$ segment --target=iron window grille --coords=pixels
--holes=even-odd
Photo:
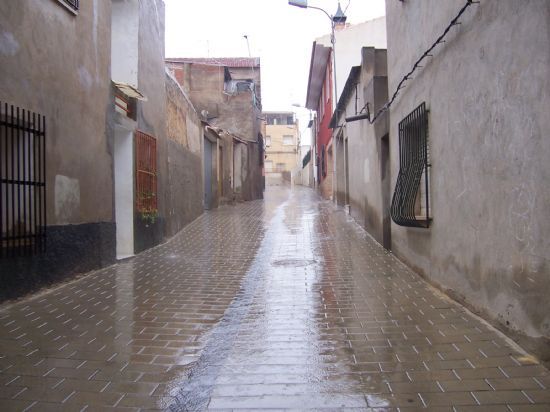
[[[429,206],[430,202],[429,185],[429,167],[428,126],[428,112],[424,102],[399,123],[399,150],[400,168],[392,200],[390,213],[393,221],[400,226],[428,228],[431,222]]]
[[[147,214],[156,215],[158,211],[157,208],[157,170],[156,139],[153,137],[137,130],[135,137],[136,141],[135,152],[136,150],[136,205],[137,211],[143,214]]]
[[[62,0],[63,4],[64,3],[70,8],[75,11],[78,11],[79,9],[79,0]]]
[[[46,177],[45,150],[46,128],[45,116],[0,102],[0,256],[4,257],[30,255],[44,251],[46,242]]]
[[[305,168],[310,161],[311,159],[311,150],[309,150],[306,154],[302,160],[302,168]]]

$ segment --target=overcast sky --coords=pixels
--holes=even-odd
[[[261,57],[262,94],[263,110],[294,110],[299,114],[301,119],[307,119],[306,112],[292,107],[292,103],[305,104],[307,83],[312,43],[315,38],[330,32],[330,21],[321,11],[288,6],[288,0],[165,0],[166,8],[166,57],[248,57],[247,41],[243,36],[247,34],[252,57]],[[385,14],[385,0],[351,0],[346,13],[349,23],[360,23]],[[310,5],[323,8],[330,14],[334,14],[338,4],[338,0],[309,0]],[[348,4],[348,0],[340,0],[343,10]],[[302,120],[302,128],[306,121]]]

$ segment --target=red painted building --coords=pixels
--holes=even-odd
[[[312,145],[314,146],[315,160],[315,181],[316,185],[323,197],[328,199],[332,198],[332,179],[333,171],[332,148],[332,130],[329,126],[332,115],[333,101],[333,96],[331,48],[314,42],[312,50],[308,84],[306,103],[306,108],[317,111],[316,119],[312,133]]]

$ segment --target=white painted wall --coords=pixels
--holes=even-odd
[[[134,212],[134,177],[133,154],[133,133],[120,127],[115,127],[115,210],[116,232],[116,245],[117,259],[122,259],[134,255],[134,232],[133,228]]]
[[[118,82],[126,83],[138,88],[138,41],[139,37],[138,33],[139,27],[139,4],[138,0],[112,0],[111,37],[111,77],[113,81]]]
[[[338,89],[338,98],[339,98],[349,75],[351,67],[361,65],[361,51],[362,47],[374,47],[378,49],[387,49],[386,24],[386,17],[381,17],[361,23],[349,26],[341,30],[335,31],[336,42],[335,46],[336,50],[336,77]],[[330,35],[326,35],[316,39],[316,42],[325,46],[332,47]]]

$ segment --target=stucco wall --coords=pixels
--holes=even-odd
[[[175,79],[166,72],[165,82],[166,90],[166,126],[168,142],[168,152],[167,156],[168,170],[168,184],[170,189],[167,194],[166,236],[172,236],[203,212],[203,205],[202,164],[201,153],[202,125],[198,115],[191,103]]]
[[[240,152],[235,156],[224,153],[224,158],[233,163],[238,170],[234,170],[233,177],[237,176],[233,194],[224,191],[224,198],[231,196],[238,200],[250,200],[262,197],[263,189],[263,178],[260,163],[260,148],[256,141],[261,130],[260,118],[261,108],[254,104],[254,100],[251,92],[244,92],[234,95],[224,94],[224,67],[205,64],[168,62],[167,66],[178,82],[187,93],[196,109],[200,113],[208,111],[208,120],[211,125],[224,129],[240,138],[251,142],[244,148],[240,148],[241,144],[232,147],[239,147]],[[250,68],[230,67],[229,70],[233,79],[253,79],[256,84],[260,84],[260,68]],[[260,90],[259,85],[256,95],[261,98],[259,94]]]
[[[436,49],[434,55],[401,93],[391,110],[391,165],[393,186],[399,169],[398,142],[398,122],[425,100],[429,111],[429,141],[431,156],[431,200],[433,223],[430,229],[411,229],[392,225],[392,248],[397,255],[417,270],[502,326],[518,331],[527,338],[522,341],[548,358],[550,354],[550,264],[550,221],[548,217],[550,169],[547,164],[550,151],[548,108],[550,104],[550,3],[546,0],[485,0],[470,7],[462,19],[462,25],[452,28],[446,43]],[[439,35],[464,4],[465,0],[424,0],[420,2],[387,1],[389,89],[391,93],[415,61]]]
[[[266,162],[271,161],[273,164],[273,168],[276,168],[278,163],[281,163],[285,165],[283,170],[290,171],[296,167],[298,160],[298,151],[297,147],[298,141],[298,125],[266,125],[266,139],[268,135],[271,139],[271,143],[268,147],[266,144]],[[293,137],[291,145],[283,145],[283,136],[291,136]],[[267,168],[265,172],[269,172]],[[281,172],[281,170],[277,170],[277,172]]]
[[[220,139],[218,141],[218,151],[221,151],[221,165],[219,165],[219,171],[218,178],[221,184],[220,191],[219,203],[223,204],[231,202],[235,200],[235,197],[233,191],[233,138],[226,134],[222,134]]]
[[[370,112],[374,115],[385,103],[387,99],[387,80],[386,51],[364,46],[359,54],[362,56],[359,75],[357,79],[352,79],[351,83],[357,83],[357,89],[347,96],[345,110],[345,115],[341,115],[339,124],[345,124],[343,132],[348,141],[349,197],[350,215],[360,224],[379,242],[389,248],[389,240],[384,232],[389,230],[388,211],[389,190],[387,184],[389,177],[384,168],[387,162],[389,155],[383,148],[382,138],[387,134],[387,117],[383,116],[372,126],[367,119],[350,122],[345,122],[345,117],[355,116],[368,102]],[[343,145],[340,140],[338,146],[337,173],[337,195],[341,205],[345,198],[345,177]]]
[[[106,127],[106,113],[110,108],[111,83],[105,80],[110,78],[110,2],[96,1],[81,2],[79,13],[75,15],[56,1],[43,1],[38,5],[34,0],[0,1],[0,100],[40,113],[45,116],[47,129],[46,150],[47,219],[49,225],[112,221],[112,159],[108,145],[109,137]]]
[[[165,228],[166,218],[169,212],[167,201],[169,195],[168,144],[166,136],[166,107],[165,84],[164,45],[164,2],[160,0],[140,1],[139,32],[138,89],[147,97],[147,101],[137,103],[137,129],[156,138],[157,152],[157,195],[158,217],[153,224],[145,223],[138,212],[135,216],[135,249],[136,253],[161,242],[165,236]]]
[[[97,0],[81,2],[78,14],[73,14],[57,1],[0,1],[0,100],[42,114],[46,119],[46,202],[48,227],[46,252],[32,256],[4,259],[0,262],[0,300],[19,296],[42,286],[109,264],[115,260],[115,226],[113,212],[112,128],[107,127],[113,104],[110,76],[110,25],[111,3]]]
[[[351,25],[341,29],[336,29],[335,33],[336,43],[336,58],[337,62],[336,71],[336,77],[338,88],[338,99],[341,94],[351,67],[361,65],[361,59],[360,48],[363,46],[368,46],[380,49],[385,49],[387,45],[386,34],[386,17],[380,17],[362,23]],[[327,34],[315,40],[324,46],[331,47],[331,42],[330,35]]]

